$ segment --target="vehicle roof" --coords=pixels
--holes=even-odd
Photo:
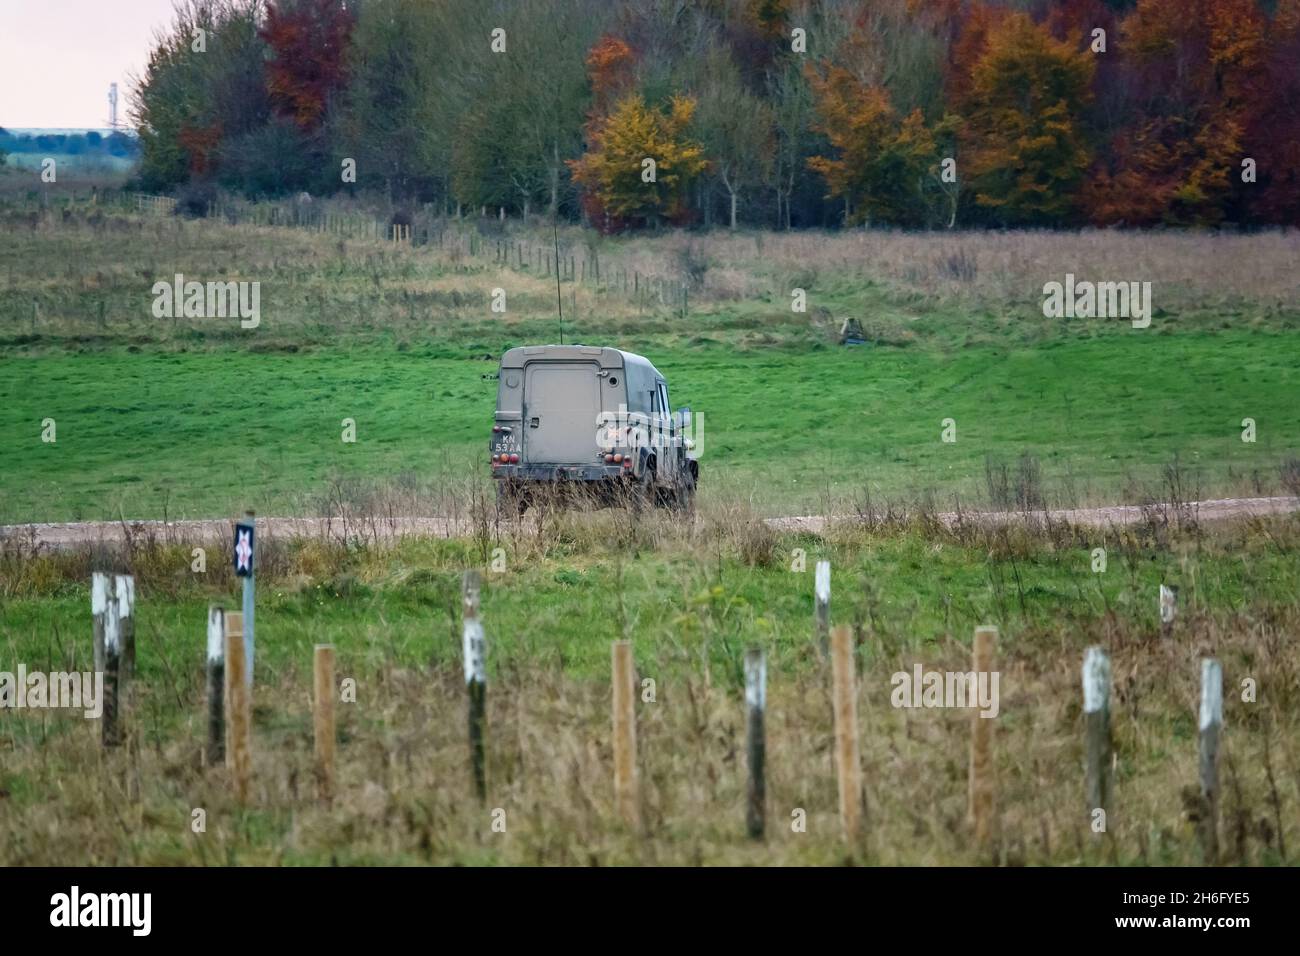
[[[522,368],[526,361],[546,360],[551,361],[599,359],[602,367],[621,368],[637,367],[647,370],[657,378],[664,378],[648,359],[638,354],[611,347],[576,345],[554,345],[522,346],[509,349],[502,357],[500,365],[504,368]]]

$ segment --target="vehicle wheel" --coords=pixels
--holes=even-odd
[[[696,489],[694,483],[686,481],[676,489],[674,497],[674,506],[677,511],[688,516],[693,516],[695,508],[695,497]]]
[[[527,509],[529,504],[527,495],[524,491],[502,483],[497,486],[497,496],[496,500],[498,515],[504,517],[521,517]]]
[[[657,502],[657,494],[654,482],[655,474],[652,469],[646,468],[640,478],[630,487],[631,509],[634,515],[641,516],[654,507]]]

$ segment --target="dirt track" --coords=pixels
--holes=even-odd
[[[0,540],[8,538],[53,549],[64,549],[93,544],[117,544],[132,536],[177,541],[225,540],[231,533],[232,521],[208,518],[204,520],[52,523],[0,526]],[[407,535],[444,537],[469,530],[469,522],[464,518],[410,517],[365,522],[345,522],[339,519],[299,518],[260,518],[257,522],[258,534],[265,538],[319,537],[336,538],[384,538]],[[1137,522],[1153,510],[1173,511],[1172,506],[1159,504],[1147,506],[1130,505],[1024,513],[1018,512],[962,512],[960,519],[998,523],[1040,519],[1047,515],[1053,520],[1092,526],[1124,525]],[[1182,504],[1177,510],[1183,515],[1202,522],[1260,515],[1281,514],[1300,510],[1300,497],[1265,497],[1209,500]],[[767,523],[780,530],[819,532],[830,522],[856,520],[854,515],[831,516],[815,515],[769,518]],[[937,516],[948,525],[957,522],[959,514],[948,511]]]
[[[1203,522],[1261,515],[1282,514],[1300,509],[1300,497],[1275,497],[1217,499],[1183,503],[1176,507],[1168,504],[1108,506],[1082,509],[1065,509],[1031,512],[945,512],[938,515],[939,520],[950,525],[958,520],[1000,523],[1024,520],[1042,520],[1045,516],[1054,521],[1094,527],[1118,526],[1136,523],[1152,512],[1174,514]],[[781,530],[818,532],[824,528],[828,520],[855,520],[853,515],[836,516],[804,516],[769,519],[769,523]]]

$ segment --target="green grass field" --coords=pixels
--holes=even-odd
[[[3,397],[1,522],[225,515],[248,506],[262,513],[311,513],[335,480],[372,485],[427,481],[480,468],[493,409],[495,357],[512,345],[557,340],[552,283],[532,270],[510,270],[419,248],[409,250],[293,230],[112,218],[96,224],[74,210],[71,220],[20,228],[0,250],[0,393]],[[989,496],[987,470],[1033,459],[1047,503],[1070,505],[1127,501],[1159,493],[1163,469],[1176,455],[1199,495],[1278,493],[1280,464],[1300,447],[1296,305],[1272,287],[1202,294],[1179,272],[1148,330],[1099,321],[1066,323],[1042,318],[1033,272],[997,274],[952,289],[881,264],[879,276],[828,252],[821,264],[805,248],[736,250],[737,240],[724,236],[675,253],[656,239],[606,241],[601,256],[657,268],[688,255],[712,262],[688,315],[568,285],[568,340],[617,345],[647,354],[669,378],[672,401],[701,413],[703,490],[742,493],[766,513],[803,513],[872,497],[958,496],[967,503]],[[262,326],[246,333],[232,320],[158,320],[150,314],[152,282],[177,273],[262,282]],[[834,343],[839,318],[861,316],[872,344],[847,350]],[[810,312],[791,313],[778,290],[801,283],[809,288]],[[1258,257],[1289,255],[1287,239],[1251,239]],[[507,315],[490,314],[485,299],[493,286],[509,290]],[[1080,237],[1074,255],[1113,256]],[[357,443],[341,442],[344,418],[357,421]],[[956,421],[956,443],[941,442],[941,422]],[[1257,441],[1241,441],[1243,418],[1256,421]],[[57,442],[42,442],[45,419],[55,420]],[[930,258],[955,240],[936,235]]]
[[[901,497],[926,487],[972,499],[984,493],[984,458],[1013,462],[1023,453],[1035,454],[1056,489],[1069,476],[1083,501],[1118,500],[1125,479],[1152,480],[1176,452],[1203,474],[1204,493],[1236,489],[1229,475],[1260,476],[1266,489],[1275,485],[1277,465],[1300,430],[1295,335],[1224,332],[1121,343],[1117,338],[1061,342],[1037,350],[972,348],[953,353],[875,348],[737,354],[718,347],[646,349],[670,380],[673,400],[691,405],[703,418],[701,460],[707,488],[753,489],[765,511],[802,513],[871,489],[878,496]],[[134,517],[227,515],[247,502],[262,513],[299,514],[332,474],[381,482],[405,475],[429,477],[481,462],[496,396],[488,362],[442,358],[417,346],[400,352],[373,347],[345,349],[321,347],[294,354],[257,354],[242,350],[130,354],[118,348],[74,355],[11,356],[0,361],[0,392],[5,395],[3,522]],[[1242,417],[1256,419],[1259,439],[1252,445],[1240,439]],[[939,440],[944,418],[957,422],[957,442]],[[57,442],[41,442],[42,420],[55,419]],[[357,442],[341,441],[344,418],[357,422]]]

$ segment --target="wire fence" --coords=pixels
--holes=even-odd
[[[508,227],[505,218],[458,218],[428,209],[408,215],[383,218],[364,211],[340,209],[318,201],[276,203],[243,203],[211,202],[206,215],[230,224],[302,229],[347,238],[386,242],[399,246],[434,250],[455,260],[469,259],[541,278],[555,278],[591,290],[595,295],[619,297],[642,310],[656,306],[686,315],[690,308],[691,284],[680,276],[645,272],[616,259],[602,262],[599,251],[588,243],[562,239],[550,242]],[[152,202],[163,197],[141,197]]]

